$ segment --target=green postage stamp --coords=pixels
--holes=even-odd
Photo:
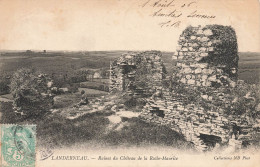
[[[36,154],[35,156],[36,140],[36,125],[22,125],[2,124],[1,127],[1,166],[4,167],[33,167],[35,166],[35,162]]]

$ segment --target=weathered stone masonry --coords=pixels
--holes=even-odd
[[[237,80],[238,56],[236,35],[233,29],[229,27],[221,26],[208,26],[204,27],[189,27],[184,30],[179,39],[178,43],[177,54],[172,57],[177,60],[177,69],[173,77],[181,83],[196,86],[208,86],[218,87],[224,84],[232,84],[230,86],[234,86],[235,82],[231,82]]]
[[[254,132],[252,126],[249,121],[238,116],[230,116],[226,115],[224,106],[229,108],[234,100],[233,96],[227,93],[228,88],[236,86],[238,61],[236,34],[232,28],[217,25],[202,27],[189,27],[182,33],[178,42],[177,54],[172,57],[176,60],[176,70],[173,75],[173,91],[163,90],[162,97],[153,97],[149,99],[143,110],[141,117],[143,120],[160,125],[166,125],[177,131],[185,136],[187,140],[193,142],[198,150],[207,150],[215,146],[216,143],[225,144],[232,142],[237,146],[240,147],[243,141],[248,141]],[[177,88],[181,86],[181,90],[196,90],[200,95],[196,101],[186,101],[192,95],[186,92],[180,93]],[[209,107],[205,107],[205,102]],[[220,103],[222,106],[216,105]]]
[[[162,54],[158,51],[147,51],[145,52],[131,52],[124,54],[116,60],[110,64],[110,92],[117,91],[126,91],[130,94],[135,95],[152,95],[156,89],[162,89],[162,81],[165,75],[164,67],[161,58]]]
[[[160,125],[165,125],[178,132],[184,135],[187,140],[192,142],[198,150],[206,150],[215,147],[216,143],[223,144],[228,144],[233,143],[239,148],[243,142],[250,141],[253,133],[257,133],[253,127],[254,123],[246,114],[242,116],[234,114],[227,114],[227,111],[231,111],[237,99],[231,92],[233,88],[240,84],[243,81],[237,80],[238,62],[238,58],[237,41],[235,32],[231,27],[218,25],[210,25],[203,27],[187,27],[180,36],[176,53],[173,57],[176,61],[171,83],[169,88],[163,86],[163,82],[166,81],[164,65],[161,59],[162,53],[157,51],[137,52],[131,52],[123,55],[112,63],[110,67],[110,92],[117,91],[122,91],[127,93],[136,97],[147,97],[147,102],[142,111],[140,118],[148,122]],[[252,100],[251,96],[246,94],[246,100]]]

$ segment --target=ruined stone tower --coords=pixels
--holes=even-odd
[[[231,27],[227,26],[217,25],[209,25],[204,27],[187,27],[180,36],[178,43],[177,54],[172,57],[177,60],[176,66],[177,68],[174,74],[173,78],[177,81],[186,84],[196,86],[208,86],[218,87],[222,85],[232,86],[233,82],[237,80],[238,61],[238,57],[237,42],[235,31]]]
[[[203,27],[187,27],[180,36],[178,43],[177,53],[173,57],[176,61],[176,69],[173,73],[173,92],[164,89],[162,97],[153,97],[149,99],[144,107],[140,117],[145,121],[161,125],[165,125],[178,132],[184,135],[187,141],[191,141],[198,150],[206,150],[213,147],[217,144],[226,144],[231,141],[235,142],[237,146],[241,146],[241,143],[249,141],[253,131],[252,124],[247,120],[238,115],[232,113],[232,105],[236,103],[237,97],[230,93],[237,84],[237,76],[238,60],[237,41],[235,32],[230,26],[214,25],[210,25]],[[235,139],[232,138],[235,134]]]
[[[110,64],[110,92],[119,91],[124,91],[134,95],[143,95],[145,96],[152,95],[156,89],[162,88],[162,81],[165,76],[165,68],[161,59],[162,53],[158,51],[147,51],[145,52],[131,52],[124,54]]]

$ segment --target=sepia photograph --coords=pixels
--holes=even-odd
[[[106,0],[0,0],[0,112],[1,156],[0,167],[61,167],[118,166],[181,166],[190,167],[214,166],[257,167],[260,162],[260,1],[254,0]]]

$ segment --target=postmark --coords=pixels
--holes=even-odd
[[[36,135],[36,125],[7,125],[3,124],[2,126],[1,124],[1,143],[2,141],[1,150],[1,166],[6,167],[20,166],[27,167],[34,167],[35,165],[35,161]]]
[[[40,158],[38,159],[43,160],[45,160],[49,158],[49,157],[53,155],[53,153],[54,153],[52,149],[54,148],[52,147],[48,147],[44,148],[39,151],[40,153]]]

